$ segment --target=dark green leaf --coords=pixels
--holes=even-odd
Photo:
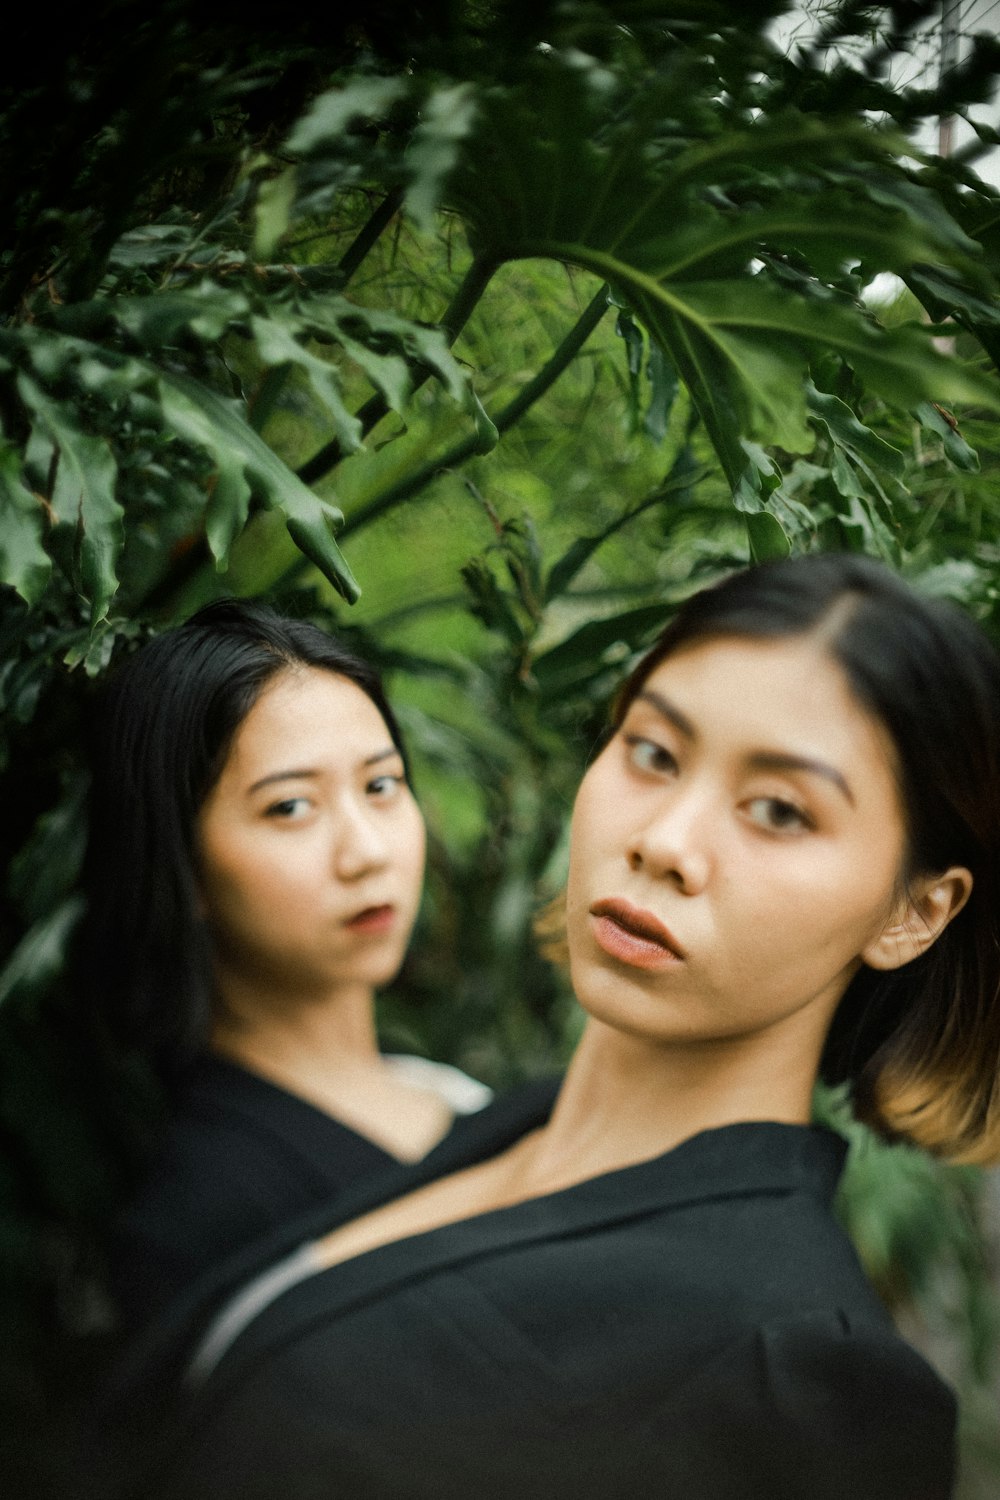
[[[787,557],[791,551],[791,545],[788,537],[775,516],[766,510],[755,514],[749,514],[745,517],[751,556],[756,563]]]
[[[2,510],[2,523],[0,527],[0,579],[14,588],[29,603],[37,603],[42,597],[51,572],[52,562],[43,548],[44,520],[42,505],[39,499],[23,482],[21,467],[16,451],[5,441],[0,441],[0,506]]]
[[[91,617],[94,624],[105,617],[117,589],[116,565],[124,541],[123,511],[115,496],[117,465],[107,440],[86,434],[77,425],[71,408],[51,399],[25,374],[17,381],[20,393],[58,450],[58,461],[50,504],[58,521],[79,528],[80,573],[83,589],[91,604]]]

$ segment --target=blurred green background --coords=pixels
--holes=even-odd
[[[0,900],[0,1262],[0,1403],[33,1466],[31,1435],[101,1324],[92,1289],[102,1224],[141,1163],[158,1110],[158,1087],[137,1058],[92,1057],[79,1049],[60,967],[75,917],[86,791],[81,728],[93,689],[112,662],[214,596],[257,595],[345,634],[381,664],[413,751],[416,785],[432,834],[427,892],[413,951],[380,1011],[384,1044],[454,1062],[500,1088],[563,1064],[581,1023],[561,972],[538,956],[531,920],[562,883],[568,810],[616,683],[686,594],[750,559],[834,547],[878,555],[929,592],[954,598],[999,636],[1000,198],[976,168],[998,137],[980,124],[975,146],[943,159],[913,145],[923,123],[992,97],[1000,62],[996,37],[978,36],[939,86],[895,87],[891,65],[941,20],[936,4],[813,6],[811,42],[784,53],[770,40],[783,4],[391,3],[252,24],[234,7],[168,0],[155,13],[115,0],[70,20],[57,40],[24,15],[0,101],[7,231],[0,266],[0,731],[5,882]],[[964,1500],[996,1494],[1000,1471],[997,1407],[996,1191],[991,1176],[880,1144],[852,1123],[840,1099],[817,1104],[853,1142],[841,1210],[880,1292],[961,1390]]]

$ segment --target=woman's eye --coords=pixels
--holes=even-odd
[[[377,800],[388,800],[394,796],[405,783],[406,777],[401,775],[382,774],[368,782],[366,788],[367,794]]]
[[[301,797],[283,799],[268,806],[265,811],[265,816],[278,820],[292,821],[301,819],[307,815],[310,809],[309,799]]]
[[[673,754],[662,745],[639,736],[628,736],[626,740],[630,762],[640,770],[658,773],[673,773],[677,768],[677,761]]]
[[[808,814],[796,805],[783,799],[774,797],[756,797],[747,804],[747,812],[751,822],[760,827],[772,832],[794,832],[810,828],[814,825]]]

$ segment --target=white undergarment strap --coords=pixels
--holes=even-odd
[[[323,1267],[315,1242],[307,1242],[290,1255],[254,1279],[227,1303],[209,1326],[185,1373],[185,1385],[196,1387],[204,1383],[235,1341],[260,1313],[287,1290]]]

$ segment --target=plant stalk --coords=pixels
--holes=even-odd
[[[484,260],[474,260],[439,322],[450,345],[454,343],[485,290],[497,267],[495,262]],[[334,439],[322,448],[297,471],[299,478],[310,487],[314,485],[337,465],[343,455],[340,440]],[[375,393],[356,413],[364,437],[387,414],[389,407],[382,393]],[[423,365],[415,367],[413,391],[418,390],[429,377],[429,373]]]
[[[403,196],[402,187],[391,191],[374,210],[338,263],[338,269],[343,273],[345,285],[354,274],[389,224],[401,205]]]

